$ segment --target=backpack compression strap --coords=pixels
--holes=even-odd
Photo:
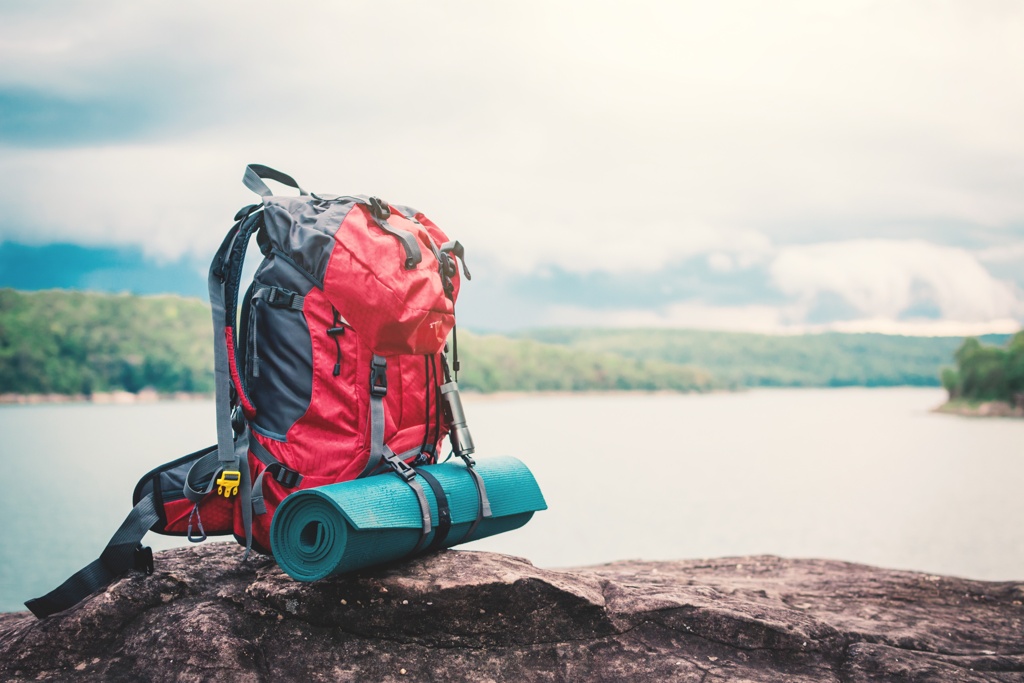
[[[130,569],[145,570],[148,574],[153,572],[153,556],[151,548],[141,546],[141,540],[149,529],[160,520],[154,504],[153,493],[143,497],[129,514],[110,540],[98,559],[77,572],[56,588],[45,595],[28,601],[24,604],[36,617],[43,618],[72,607],[93,593],[108,586]]]

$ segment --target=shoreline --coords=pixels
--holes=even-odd
[[[65,394],[55,393],[33,394],[0,393],[0,406],[85,404],[96,405],[120,405],[143,404],[162,402],[185,402],[211,400],[215,397],[212,393],[199,393],[183,392],[161,393],[151,389],[145,389],[136,393],[125,391],[97,392],[90,394]]]
[[[1004,401],[994,401],[974,402],[959,400],[951,400],[935,408],[932,412],[974,418],[1024,418],[1024,406],[1014,405]]]

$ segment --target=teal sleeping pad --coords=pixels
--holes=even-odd
[[[384,474],[295,492],[285,498],[275,513],[270,532],[271,548],[277,562],[286,573],[296,580],[311,581],[403,558],[414,550],[421,536],[422,521],[420,505],[413,489],[395,473]],[[534,512],[548,508],[531,471],[518,459],[506,456],[478,460],[475,469],[484,481],[492,515],[482,520],[468,537],[479,510],[478,491],[472,475],[461,461],[416,468],[434,476],[445,492],[451,515],[451,528],[442,546],[449,547],[519,528],[530,520]],[[433,490],[422,477],[418,477],[430,506],[432,529],[422,547],[429,545],[437,532],[438,509]]]

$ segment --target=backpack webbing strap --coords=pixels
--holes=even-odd
[[[402,456],[397,455],[383,443],[385,426],[384,399],[387,394],[387,359],[374,354],[371,361],[370,386],[370,419],[371,423],[370,450],[368,461],[360,477],[371,475],[381,465],[386,464],[411,487],[416,495],[420,507],[422,520],[421,536],[412,554],[418,553],[422,547],[427,536],[432,529],[429,504],[422,487],[416,480],[416,470],[406,463]]]
[[[366,465],[359,477],[364,477],[370,475],[381,465],[384,458],[384,431],[385,427],[384,398],[387,393],[387,360],[380,356],[374,355],[371,362],[370,385],[370,454]]]
[[[432,490],[437,504],[438,516],[438,522],[433,539],[423,552],[429,553],[442,548],[451,528],[452,522],[448,498],[440,482],[428,472],[423,470],[417,470],[416,473],[425,480]]]
[[[416,479],[418,472],[387,447],[384,447],[384,459],[395,473],[410,486],[417,498],[420,508],[422,521],[420,538],[409,555],[415,555],[421,550],[427,537],[433,529],[431,518],[429,503],[422,487]]]
[[[183,492],[186,498],[197,505],[215,486],[215,476],[223,467],[217,451],[213,451],[195,462],[188,471],[183,488]]]
[[[244,430],[236,442],[239,453],[239,468],[241,483],[239,495],[243,526],[245,537],[245,551],[243,557],[243,561],[248,559],[252,545],[252,518],[253,514],[252,501],[252,483],[248,455],[248,447],[249,439],[248,430]]]
[[[249,189],[262,196],[272,196],[272,192],[262,179],[270,179],[298,190],[302,196],[308,195],[291,176],[261,164],[250,164],[246,168],[243,178],[243,184]]]
[[[205,497],[210,494],[216,484],[215,475],[228,467],[236,468],[239,473],[239,484],[237,493],[240,497],[246,543],[245,558],[251,549],[252,529],[253,484],[251,480],[247,454],[250,446],[248,430],[243,430],[235,439],[232,446],[233,462],[226,463],[222,461],[218,452],[214,451],[202,457],[193,464],[186,476],[183,491],[186,498],[195,504],[190,519],[188,539],[194,542],[205,540],[198,512],[198,506]],[[202,535],[196,539],[191,536],[191,524],[193,516],[197,519]]]
[[[469,472],[473,477],[475,482],[478,496],[478,511],[477,516],[473,523],[468,530],[464,538],[468,539],[472,537],[482,519],[492,517],[492,513],[484,482],[482,478],[476,470],[474,461],[468,456],[463,457]]]
[[[99,558],[77,572],[56,588],[45,595],[28,601],[24,604],[36,617],[43,618],[72,607],[93,593],[108,586],[131,568],[144,569],[149,573],[153,572],[152,551],[141,546],[141,540],[149,529],[160,520],[155,506],[152,492],[143,497],[128,515],[108,543]]]
[[[422,254],[416,237],[411,232],[396,228],[386,221],[391,215],[390,205],[376,197],[370,197],[365,203],[371,216],[382,231],[396,238],[403,247],[406,256],[404,266],[406,270],[414,269],[422,260]]]
[[[285,466],[263,446],[255,436],[250,434],[249,445],[250,450],[265,467],[257,477],[252,486],[252,509],[256,515],[266,514],[266,508],[263,491],[263,481],[266,474],[270,473],[273,478],[286,488],[294,488],[299,486],[303,479],[303,475]]]

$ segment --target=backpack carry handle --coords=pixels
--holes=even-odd
[[[264,197],[274,194],[262,179],[270,179],[298,190],[301,196],[309,195],[291,176],[261,164],[249,164],[246,168],[243,178],[244,185],[254,192]]]

